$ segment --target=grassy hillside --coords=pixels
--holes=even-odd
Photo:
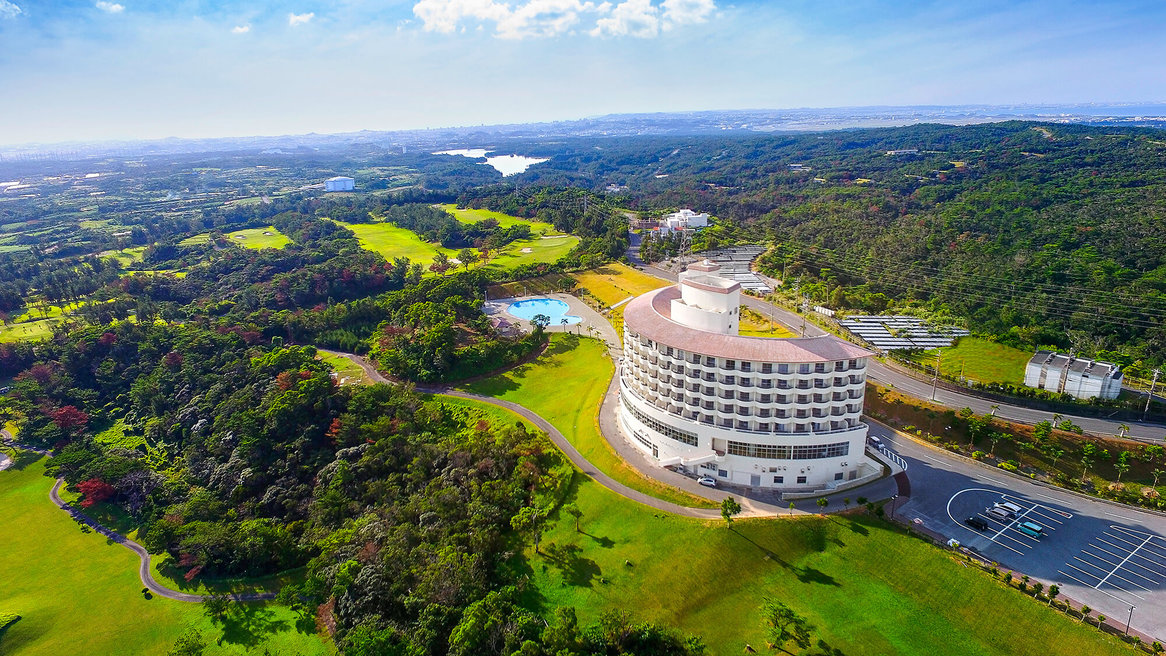
[[[24,656],[53,656],[66,653],[164,655],[183,632],[191,628],[208,643],[206,656],[258,653],[270,648],[271,653],[321,655],[336,652],[315,635],[313,626],[302,632],[296,628],[296,616],[288,609],[272,604],[248,604],[223,626],[213,626],[198,604],[143,597],[138,576],[138,558],[132,552],[77,524],[48,500],[52,480],[44,475],[43,457],[21,452],[15,467],[0,473],[0,570],[3,574],[3,608],[23,617],[0,635],[0,653]]]
[[[526,599],[531,607],[575,606],[582,624],[613,608],[631,610],[644,619],[657,620],[704,637],[713,655],[742,654],[747,643],[759,652],[767,652],[760,609],[767,597],[786,603],[817,627],[814,637],[845,654],[954,655],[1062,655],[1095,656],[1130,653],[1129,648],[1013,590],[937,548],[868,515],[737,521],[730,530],[723,522],[706,522],[667,515],[625,499],[581,477],[571,499],[582,511],[581,532],[575,532],[574,519],[561,515],[544,535],[540,555],[528,549],[524,560],[535,586]]]

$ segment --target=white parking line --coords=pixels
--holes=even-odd
[[[1097,591],[1121,602],[1129,605],[1129,600],[1110,593],[1110,592],[1103,590],[1097,590]],[[1089,587],[1093,586],[1067,573],[1062,570],[1058,570],[1059,573],[1068,578]],[[1142,599],[1142,598],[1130,593],[1133,596]]]
[[[1119,518],[1128,521],[1138,521],[1137,519],[1123,516],[1103,511],[1103,514],[1110,516]]]
[[[1151,535],[1146,538],[1144,542],[1133,551],[1108,575],[1099,583],[1097,587],[1103,584],[1123,565],[1139,550],[1152,540],[1155,536]]]

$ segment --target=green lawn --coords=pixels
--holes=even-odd
[[[600,470],[629,487],[665,500],[694,507],[713,507],[712,503],[676,488],[647,478],[621,459],[603,437],[598,428],[598,410],[614,370],[603,342],[566,333],[553,334],[550,346],[536,361],[517,367],[497,376],[463,386],[468,391],[518,403],[539,415],[555,426],[580,453]]]
[[[25,340],[38,340],[50,337],[52,333],[52,328],[60,319],[47,319],[6,325],[0,328],[0,342],[13,342]]]
[[[457,254],[455,250],[443,248],[438,244],[432,244],[424,241],[414,232],[388,223],[352,224],[336,222],[354,232],[364,248],[378,253],[390,261],[401,256],[427,267],[436,253],[440,251],[452,257]]]
[[[179,242],[179,246],[190,246],[210,243],[210,233],[202,233],[186,238]]]
[[[246,604],[222,627],[213,626],[199,605],[142,596],[137,555],[91,531],[85,531],[47,499],[53,481],[44,475],[43,458],[22,452],[15,467],[0,473],[0,566],[4,610],[24,616],[0,635],[0,653],[24,656],[52,656],[69,653],[164,655],[188,627],[199,633],[208,644],[206,656],[263,653],[319,655],[336,653],[309,629],[306,634],[296,629],[296,616],[289,610],[274,604]]]
[[[1025,366],[1033,354],[977,337],[961,337],[956,346],[941,349],[942,353],[940,368],[944,375],[955,377],[963,377],[984,383],[995,382],[1021,384],[1024,378]],[[919,363],[934,366],[937,351],[933,349],[921,353],[914,359]]]
[[[291,240],[278,231],[273,225],[262,228],[247,229],[226,233],[231,242],[251,249],[274,248],[279,249],[291,243]]]
[[[124,267],[141,260],[146,249],[145,245],[117,250],[106,251],[99,254],[102,257],[111,257],[117,260],[120,266]]]
[[[464,223],[473,224],[488,218],[496,220],[499,226],[505,228],[521,224],[529,225],[532,233],[548,235],[562,234],[552,224],[525,219],[486,209],[458,208],[456,204],[443,204],[438,206],[455,217],[459,221]]]
[[[630,610],[640,618],[662,622],[703,637],[713,655],[742,654],[747,643],[760,653],[766,653],[760,608],[767,597],[786,603],[818,628],[813,636],[848,655],[865,654],[1091,656],[1132,653],[1129,648],[1012,590],[928,543],[906,536],[874,517],[834,516],[735,521],[732,531],[721,522],[708,522],[663,514],[612,493],[591,480],[580,477],[568,497],[583,511],[580,534],[569,516],[554,516],[543,538],[539,556],[526,549],[524,565],[535,587],[525,598],[530,607],[543,611],[563,604],[576,607],[581,625],[593,621],[606,609]]]
[[[362,384],[371,382],[361,367],[349,359],[344,357],[320,351],[318,351],[316,357],[320,360],[330,365],[336,372],[338,376],[338,383],[342,385],[355,384]]]
[[[568,253],[580,242],[580,238],[573,236],[563,236],[559,237],[537,238],[516,241],[509,244],[499,252],[491,257],[487,266],[492,268],[503,269],[510,269],[525,264],[552,263]]]

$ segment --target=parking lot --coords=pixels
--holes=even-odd
[[[1068,562],[1057,573],[1080,584],[1090,587],[1127,604],[1135,605],[1146,600],[1149,594],[1161,589],[1166,580],[1166,539],[1158,535],[1114,525],[1110,525],[1101,535],[1095,536],[1085,548]]]
[[[1022,555],[1037,546],[1042,540],[1051,538],[1071,520],[1073,515],[1066,511],[987,488],[969,488],[956,493],[948,500],[948,514],[952,521],[985,538],[995,546]],[[997,503],[1010,503],[1019,507],[1020,511],[1005,519],[991,513],[987,510]],[[1045,534],[1041,539],[1025,533],[1019,529],[1020,522],[1031,522],[1041,526]],[[981,532],[966,523],[969,517],[980,518],[989,529]],[[966,538],[960,542],[970,542]]]

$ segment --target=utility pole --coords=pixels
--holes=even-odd
[[[1143,415],[1143,422],[1148,414],[1148,411],[1155,389],[1158,378],[1160,374],[1160,369],[1156,368],[1153,372],[1152,384],[1145,404]]]
[[[934,401],[936,400],[936,394],[938,377],[940,366],[942,353],[941,349],[937,353],[937,360],[936,362],[933,380],[933,387],[931,396],[931,400]]]
[[[802,296],[802,316],[801,333],[801,337],[805,337],[806,331],[806,316],[809,310],[808,301],[808,297]]]

